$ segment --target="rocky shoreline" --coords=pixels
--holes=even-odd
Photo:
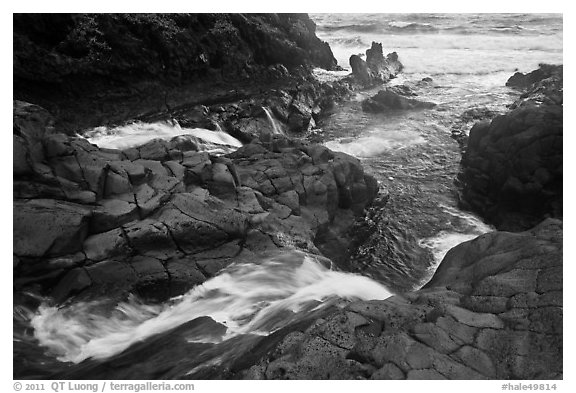
[[[374,177],[366,173],[358,159],[306,141],[335,102],[347,98],[354,90],[383,85],[403,69],[396,53],[384,56],[381,44],[372,43],[365,60],[355,54],[350,58],[351,76],[321,82],[314,74],[314,67],[338,70],[329,46],[315,36],[315,24],[305,15],[74,15],[62,16],[52,37],[38,36],[51,17],[37,14],[15,18],[15,99],[13,105],[13,268],[15,301],[35,307],[39,296],[56,305],[107,298],[109,307],[133,294],[148,302],[161,302],[184,293],[211,278],[233,262],[249,262],[290,249],[299,249],[343,270],[359,233],[351,233],[365,217],[365,208],[387,200]],[[562,288],[562,66],[541,66],[540,70],[510,77],[509,85],[526,91],[505,115],[474,125],[468,138],[460,138],[464,148],[459,183],[462,207],[476,211],[499,229],[451,249],[424,288],[382,300],[346,302],[313,314],[243,348],[243,356],[225,368],[206,371],[205,378],[260,379],[561,379],[563,371]],[[183,127],[225,131],[242,142],[243,146],[223,156],[202,151],[198,139],[181,135],[170,140],[154,139],[143,145],[123,150],[101,148],[74,134],[96,126],[123,124],[132,121],[172,121]],[[364,111],[432,109],[435,104],[414,99],[408,86],[385,87],[361,104]],[[96,376],[107,377],[106,366],[97,366]],[[205,322],[217,330],[226,328],[208,318]]]
[[[58,304],[72,295],[135,292],[145,297],[161,300],[181,294],[215,274],[233,261],[253,258],[255,253],[262,253],[291,245],[316,254],[322,249],[328,257],[346,244],[333,245],[377,195],[378,186],[372,177],[365,174],[358,160],[343,153],[335,153],[324,147],[293,141],[279,135],[265,142],[255,141],[226,156],[213,156],[197,150],[191,138],[177,137],[169,141],[154,140],[140,147],[122,151],[96,148],[84,139],[49,133],[50,116],[41,107],[16,101],[14,105],[15,126],[14,143],[19,161],[14,162],[14,249],[15,287],[19,289],[38,282],[48,289]],[[316,241],[320,233],[324,241]]]
[[[249,379],[562,379],[562,222],[550,219],[529,231],[521,233],[493,232],[461,244],[450,251],[429,283],[421,290],[394,296],[383,301],[351,302],[343,309],[319,318],[308,326],[290,332],[276,347],[239,375]]]
[[[563,185],[563,66],[542,65],[539,69],[525,75],[517,73],[508,80],[507,84],[524,90],[520,98],[511,105],[508,113],[494,118],[491,122],[478,122],[470,131],[467,147],[462,159],[462,170],[458,178],[462,189],[461,202],[464,207],[476,211],[499,229],[517,231],[529,229],[548,217],[561,218],[563,201],[562,195]]]

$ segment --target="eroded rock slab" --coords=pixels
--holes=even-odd
[[[60,302],[70,295],[88,299],[104,294],[121,297],[131,292],[158,299],[178,295],[218,273],[246,250],[257,253],[293,246],[318,254],[322,239],[316,234],[330,227],[336,235],[346,230],[371,202],[379,191],[376,181],[364,173],[359,161],[345,154],[332,152],[325,147],[292,141],[281,135],[269,138],[262,142],[257,139],[226,156],[216,156],[200,151],[191,139],[179,136],[167,141],[156,139],[143,145],[124,150],[101,149],[84,139],[51,132],[49,114],[33,105],[15,102],[14,231],[15,275],[17,286],[39,283]],[[314,102],[304,89],[299,100]]]
[[[562,265],[562,222],[550,218],[530,231],[519,233],[493,232],[461,244],[448,253],[432,279],[420,290],[382,300],[352,302],[343,309],[327,315],[301,331],[297,327],[266,355],[241,373],[243,377],[270,379],[316,379],[327,378],[354,379],[562,379],[562,292],[550,283],[562,284],[561,269],[551,273],[551,269]],[[482,311],[471,306],[479,297],[484,297]],[[536,289],[536,277],[545,277],[546,286]],[[553,307],[542,296],[557,302]],[[486,296],[487,291],[495,296]]]

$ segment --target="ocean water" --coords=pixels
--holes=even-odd
[[[532,71],[542,62],[562,63],[562,16],[543,14],[313,14],[319,37],[329,43],[340,65],[347,68],[349,55],[363,53],[373,41],[382,42],[385,52],[396,51],[406,69],[390,84],[407,84],[418,94],[416,98],[437,103],[435,109],[420,111],[395,111],[379,114],[363,113],[360,102],[379,90],[360,91],[351,101],[336,105],[331,116],[319,125],[326,145],[332,149],[345,152],[361,159],[366,170],[376,177],[388,202],[368,210],[364,228],[368,234],[351,261],[348,272],[331,269],[314,257],[294,249],[247,264],[232,264],[217,276],[187,293],[162,304],[146,304],[135,297],[116,305],[105,299],[98,302],[67,304],[57,308],[45,303],[38,310],[16,305],[14,309],[14,344],[15,376],[25,378],[109,378],[129,379],[222,377],[223,370],[242,357],[260,340],[290,323],[313,317],[320,311],[339,306],[342,299],[385,299],[393,293],[416,289],[427,281],[449,248],[493,229],[476,216],[458,208],[455,180],[461,155],[459,147],[451,135],[452,130],[469,130],[473,123],[459,117],[468,109],[483,108],[502,114],[520,93],[503,85],[515,70]],[[134,123],[116,128],[96,128],[83,136],[103,147],[129,148],[155,138],[167,138],[188,133],[204,141],[204,149],[221,154],[238,147],[240,143],[222,132],[197,129],[182,129],[177,124],[157,123]],[[319,71],[318,78],[339,78],[349,73]],[[424,77],[432,77],[433,83],[418,83]]]
[[[350,55],[364,53],[373,41],[382,43],[385,53],[396,51],[405,66],[404,74],[411,79],[421,76],[437,77],[440,83],[449,82],[458,76],[467,76],[468,82],[474,81],[487,85],[506,78],[517,69],[523,72],[534,70],[540,62],[562,63],[562,44],[563,34],[562,15],[556,14],[310,14],[317,25],[317,36],[328,42],[339,64],[348,69]]]
[[[329,43],[339,64],[348,70],[330,73],[319,71],[317,77],[337,79],[349,73],[349,57],[353,54],[363,55],[373,41],[382,43],[384,54],[395,51],[404,66],[403,72],[388,84],[393,85],[408,85],[418,96],[413,98],[436,103],[435,109],[418,111],[391,111],[379,114],[364,113],[361,108],[361,101],[376,93],[379,89],[358,92],[352,101],[337,105],[332,116],[320,124],[327,147],[359,157],[366,169],[378,179],[382,192],[390,194],[388,203],[369,212],[372,233],[359,249],[351,265],[357,271],[374,278],[397,291],[413,290],[427,281],[448,250],[458,244],[491,230],[490,226],[472,213],[459,210],[457,202],[458,189],[453,182],[458,172],[461,152],[451,133],[455,131],[467,133],[475,122],[461,117],[464,112],[480,108],[498,115],[521,94],[504,84],[515,71],[529,72],[537,68],[540,63],[562,63],[563,28],[561,15],[545,14],[313,14],[318,36]],[[424,77],[432,78],[433,83],[421,83]]]

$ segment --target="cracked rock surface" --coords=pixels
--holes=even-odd
[[[532,229],[523,233],[492,232],[461,244],[449,251],[431,281],[418,291],[381,300],[352,302],[342,309],[319,319],[304,329],[295,328],[271,351],[240,373],[244,378],[275,379],[561,379],[563,371],[562,356],[563,347],[562,308],[562,221],[549,219]]]
[[[160,300],[183,293],[210,277],[234,261],[251,261],[256,254],[293,245],[319,255],[322,244],[316,241],[316,233],[331,231],[337,233],[348,228],[378,193],[377,181],[364,173],[358,160],[345,154],[333,152],[321,146],[304,144],[279,137],[248,144],[228,156],[214,156],[198,150],[195,138],[180,136],[168,141],[157,139],[136,148],[121,150],[99,148],[82,138],[53,133],[53,120],[49,113],[38,106],[14,100],[14,273],[16,290],[37,284],[59,303],[71,297],[122,296],[130,292],[149,298]]]

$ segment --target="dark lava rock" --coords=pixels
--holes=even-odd
[[[245,367],[238,375],[245,378],[274,379],[562,379],[563,372],[562,239],[562,222],[550,218],[531,230],[521,233],[493,232],[461,244],[449,251],[431,280],[420,290],[382,300],[356,301],[317,320],[311,326],[286,328],[287,336]]]
[[[514,87],[522,89],[529,89],[532,85],[552,76],[561,77],[563,70],[562,66],[551,65],[545,64],[540,64],[538,69],[526,74],[517,72],[511,77],[506,81],[506,86]]]
[[[365,112],[383,112],[391,110],[429,109],[435,107],[436,103],[427,102],[405,97],[405,96],[410,90],[406,91],[395,88],[388,88],[381,90],[374,96],[362,102],[362,107]]]
[[[563,115],[562,94],[563,86],[561,74],[554,73],[551,77],[541,80],[530,87],[529,91],[513,105],[513,110],[504,115],[498,116],[490,122],[477,123],[470,131],[467,148],[462,160],[462,169],[459,177],[462,187],[462,204],[466,207],[475,210],[501,230],[524,230],[531,227],[546,217],[562,217],[563,165]]]
[[[124,150],[100,149],[81,138],[51,133],[49,118],[43,108],[16,101],[14,105],[14,136],[17,142],[14,172],[14,277],[17,290],[37,283],[59,303],[74,295],[87,300],[98,296],[121,297],[130,292],[149,298],[160,300],[183,293],[217,273],[235,260],[254,260],[258,253],[295,246],[313,253],[339,254],[340,239],[376,196],[379,188],[375,179],[364,173],[360,161],[343,153],[333,152],[322,146],[293,141],[281,136],[270,137],[264,143],[257,139],[226,156],[212,156],[206,152],[196,151],[193,141],[180,136],[168,141],[156,139],[139,147]]]
[[[257,84],[287,78],[287,72],[296,74],[315,66],[336,70],[336,62],[329,46],[315,35],[316,24],[305,14],[180,14],[14,14],[14,98],[43,106],[56,116],[56,126],[72,134],[80,129],[129,120],[146,114],[173,110],[175,106],[193,101],[209,101],[224,102],[231,97],[245,94]],[[207,126],[203,119],[191,118],[200,125]],[[241,84],[239,91],[228,94],[230,90]]]
[[[457,141],[460,147],[462,154],[464,154],[468,145],[468,132],[470,127],[470,123],[490,120],[499,114],[499,113],[487,107],[474,107],[463,112],[451,128],[451,137]]]
[[[396,52],[391,53],[384,57],[381,43],[373,42],[371,48],[366,51],[366,62],[359,55],[352,55],[350,58],[350,65],[352,69],[353,78],[362,85],[367,86],[384,83],[395,77],[403,68],[403,66],[398,59]]]

